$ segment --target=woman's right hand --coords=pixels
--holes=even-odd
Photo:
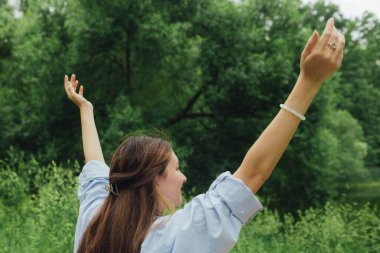
[[[84,106],[89,107],[93,110],[93,105],[87,100],[83,97],[84,87],[81,85],[79,89],[78,93],[76,92],[79,82],[76,78],[75,74],[72,74],[71,77],[70,82],[67,75],[65,75],[64,80],[64,84],[66,93],[68,97],[74,104],[78,106],[79,109],[83,108]]]

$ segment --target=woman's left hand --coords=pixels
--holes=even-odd
[[[300,77],[315,83],[319,86],[335,72],[340,67],[343,57],[343,51],[345,44],[345,37],[334,27],[334,19],[330,18],[327,23],[324,31],[319,41],[318,38],[319,34],[315,31],[308,41],[302,53],[300,61],[300,69],[301,67]]]

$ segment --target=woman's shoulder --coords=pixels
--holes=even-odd
[[[107,164],[101,161],[95,160],[90,160],[84,165],[82,170],[79,176],[79,182],[97,178],[108,178],[110,169]]]
[[[110,170],[108,166],[103,162],[95,160],[91,160],[86,163],[83,168],[78,178],[78,198],[81,204],[86,204],[86,206],[98,199],[104,199],[107,195],[105,186],[108,185],[109,172]]]
[[[259,201],[248,187],[239,179],[233,177],[230,172],[225,172],[220,175],[211,185],[208,191],[195,197],[181,209],[177,211],[172,215],[161,217],[155,221],[142,246],[142,252],[155,252],[155,250],[162,250],[157,252],[171,252],[204,252],[206,248],[212,250],[209,252],[228,252],[237,241],[242,225],[246,223],[249,218],[252,217],[263,208]]]

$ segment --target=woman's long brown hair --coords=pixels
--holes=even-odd
[[[171,144],[162,138],[145,136],[128,136],[121,144],[114,153],[111,164],[109,180],[111,184],[117,184],[118,195],[110,193],[105,200],[103,205],[83,234],[78,253],[139,253],[143,242],[156,216],[161,215],[160,211],[161,207],[173,209],[165,203],[160,195],[155,182],[156,177],[163,174],[170,160],[172,149]]]

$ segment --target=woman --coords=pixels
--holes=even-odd
[[[235,173],[226,172],[220,175],[211,185],[207,193],[197,196],[182,209],[163,217],[164,210],[171,210],[182,204],[181,187],[186,182],[186,178],[179,169],[179,162],[169,142],[160,137],[138,136],[128,136],[114,153],[110,167],[105,164],[94,120],[92,104],[83,97],[83,86],[76,92],[78,85],[75,75],[65,77],[64,83],[67,96],[80,108],[84,152],[86,163],[79,177],[79,186],[78,195],[80,202],[80,208],[76,231],[74,252],[83,253],[101,253],[173,252],[177,253],[190,252],[228,252],[236,243],[242,226],[263,207],[254,195],[269,177],[295,132],[301,120],[305,119],[304,115],[324,81],[338,69],[342,61],[345,38],[337,31],[332,18],[328,21],[320,40],[318,33],[314,32],[308,41],[302,53],[300,61],[300,75],[292,91],[276,116],[259,138],[248,151],[240,166]]]

